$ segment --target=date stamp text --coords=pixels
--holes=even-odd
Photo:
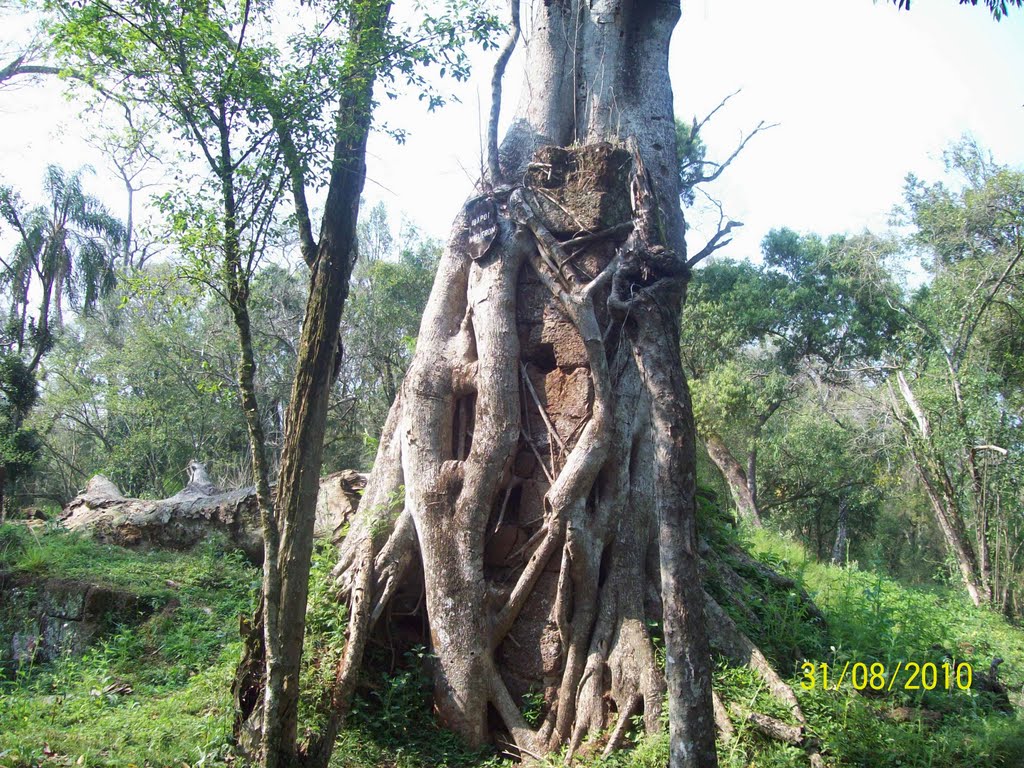
[[[903,691],[970,689],[973,681],[973,670],[969,663],[898,662],[894,667],[887,667],[884,663],[847,662],[841,667],[822,662],[808,662],[801,664],[802,679],[800,685],[803,690],[837,691],[847,686],[859,691]]]

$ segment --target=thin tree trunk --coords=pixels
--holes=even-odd
[[[843,565],[846,560],[847,533],[848,519],[848,503],[845,498],[840,500],[839,506],[836,536],[831,555],[831,562],[836,565]]]
[[[903,430],[913,463],[924,488],[949,550],[954,556],[970,598],[975,605],[986,604],[991,598],[991,593],[987,594],[981,581],[976,555],[967,532],[957,501],[955,489],[931,439],[931,431],[929,419],[918,401],[902,371],[897,371],[897,383],[904,402],[913,417],[913,423],[902,416],[896,402],[894,394],[890,388],[890,397],[894,413]]]
[[[942,496],[926,466],[925,460],[912,448],[911,450],[915,468],[921,481],[949,550],[954,556],[969,595],[973,603],[980,606],[985,603],[983,590],[979,582],[977,563],[974,552],[954,501]]]
[[[656,473],[660,538],[663,619],[666,637],[666,678],[669,691],[670,768],[717,766],[713,708],[711,704],[711,682],[705,666],[711,654],[704,622],[703,599],[696,540],[695,499],[696,482],[695,429],[689,392],[679,357],[679,316],[668,308],[679,307],[680,301],[670,296],[653,298],[646,311],[658,315],[662,323],[637,323],[642,330],[636,339],[634,349],[650,391],[652,406],[652,433],[657,460]]]
[[[250,453],[263,541],[263,574],[260,613],[260,620],[255,623],[263,631],[263,652],[267,668],[276,668],[281,654],[278,605],[263,596],[277,594],[280,590],[279,549],[279,531],[270,488],[270,471],[266,453],[266,442],[255,385],[256,369],[248,304],[250,276],[242,263],[239,237],[229,125],[222,103],[219,126],[220,144],[220,167],[213,170],[219,171],[224,212],[224,268],[225,290],[239,340],[238,388],[248,433]],[[280,700],[280,691],[268,687],[264,707],[267,721],[277,721],[276,703]]]
[[[6,467],[0,465],[0,525],[6,521],[6,494],[7,472]]]
[[[709,456],[721,473],[724,479],[741,518],[756,527],[763,527],[763,522],[748,483],[749,477],[744,471],[742,465],[737,461],[723,441],[717,434],[710,433],[705,436],[704,442]]]
[[[757,469],[758,445],[765,426],[770,419],[779,409],[783,405],[783,400],[779,399],[771,402],[768,407],[758,418],[751,436],[747,458],[746,482],[750,499],[755,510],[758,510],[758,494]]]
[[[278,613],[275,641],[281,650],[278,660],[267,656],[263,724],[263,768],[291,764],[297,755],[299,685],[315,515],[329,397],[338,361],[340,323],[355,257],[356,222],[365,176],[365,151],[371,118],[372,92],[391,3],[373,0],[350,12],[349,89],[342,94],[337,109],[335,145],[321,229],[314,255],[308,252],[309,221],[300,214],[299,225],[305,254],[312,255],[310,286],[285,431],[275,504],[279,530],[279,589],[268,583],[264,601],[266,618],[275,609]],[[302,169],[290,164],[297,209],[305,211]],[[333,741],[318,746],[311,756],[321,766],[329,760]]]
[[[757,464],[758,450],[755,436],[747,455],[746,484],[751,503],[756,510],[757,508],[757,498],[758,494],[757,479]]]
[[[33,355],[28,367],[28,372],[34,374],[50,345],[51,337],[49,326],[49,319],[51,299],[54,285],[52,275],[43,280],[39,319],[36,327],[35,334]]]

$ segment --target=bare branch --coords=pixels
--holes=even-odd
[[[726,160],[720,163],[712,161],[702,161],[694,164],[713,167],[714,171],[709,174],[700,173],[693,183],[696,184],[710,182],[716,180],[735,159],[742,151],[750,140],[759,133],[770,129],[779,125],[778,123],[773,123],[769,124],[762,120],[758,124],[751,132],[744,137],[734,151],[730,154]]]
[[[740,93],[742,89],[738,89],[723,98],[717,106],[713,109],[699,122],[694,117],[693,125],[691,131],[691,137],[695,137],[699,132],[710,120],[716,113],[720,110],[734,97]]]
[[[691,268],[701,261],[709,256],[715,251],[723,247],[731,242],[732,238],[725,239],[732,230],[743,225],[744,223],[731,220],[718,230],[718,231],[699,252],[687,261],[687,266]]]
[[[996,280],[966,329],[961,331],[960,337],[954,346],[953,354],[957,359],[958,365],[977,327],[986,311],[1013,271],[1024,255],[1024,248],[1018,248],[1017,252],[1000,275]]]
[[[744,226],[742,222],[726,219],[722,205],[719,201],[704,193],[710,202],[716,206],[719,212],[719,220],[716,233],[701,250],[687,261],[687,267],[692,268],[717,250],[730,243],[733,239],[727,236],[733,229]]]

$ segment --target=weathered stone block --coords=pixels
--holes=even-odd
[[[628,185],[632,159],[625,149],[604,142],[574,147],[542,147],[536,154],[527,171],[526,183],[534,192],[539,213],[546,225],[556,236],[567,237],[586,232],[598,231],[629,220],[632,214],[628,192]]]

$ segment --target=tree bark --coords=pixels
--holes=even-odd
[[[839,506],[836,537],[834,543],[831,555],[831,562],[835,565],[844,565],[846,558],[846,549],[848,532],[848,504],[846,499],[840,499]]]
[[[193,478],[181,492],[165,500],[149,500],[124,497],[116,486],[104,476],[93,476],[84,491],[66,505],[61,520],[66,529],[92,536],[102,542],[132,548],[188,549],[213,535],[222,534],[256,564],[263,559],[263,532],[256,490],[251,487],[224,492],[205,479],[205,470],[194,462],[190,467]],[[365,479],[357,473],[347,470],[322,478],[318,497],[316,537],[332,537],[354,514]]]
[[[401,582],[413,557],[421,559],[431,648],[436,657],[435,700],[441,718],[473,745],[499,737],[524,754],[541,754],[568,744],[569,753],[607,729],[639,711],[648,729],[656,729],[664,682],[656,666],[650,621],[661,620],[667,644],[672,766],[716,766],[710,668],[695,530],[695,446],[689,395],[679,358],[679,311],[688,278],[667,54],[679,4],[607,0],[592,3],[552,2],[534,7],[526,36],[527,87],[488,179],[492,193],[467,203],[443,255],[418,337],[417,352],[389,418],[362,507],[340,551],[338,582],[353,607],[348,643],[358,646]],[[522,695],[539,686],[546,708],[539,727],[530,728],[519,710]],[[338,672],[337,689],[347,685],[358,669],[358,659]],[[501,719],[496,733],[489,708]]]
[[[756,435],[747,454],[746,484],[751,501],[755,509],[757,508],[758,498],[757,467],[757,462],[758,450],[756,441],[757,437]]]
[[[902,371],[897,371],[897,383],[904,404],[913,420],[905,418],[890,388],[890,398],[893,412],[902,428],[914,467],[921,481],[949,550],[955,558],[969,596],[975,605],[987,604],[991,599],[991,593],[982,579],[975,551],[967,532],[966,525],[958,504],[956,491],[941,456],[933,443],[930,422]]]

